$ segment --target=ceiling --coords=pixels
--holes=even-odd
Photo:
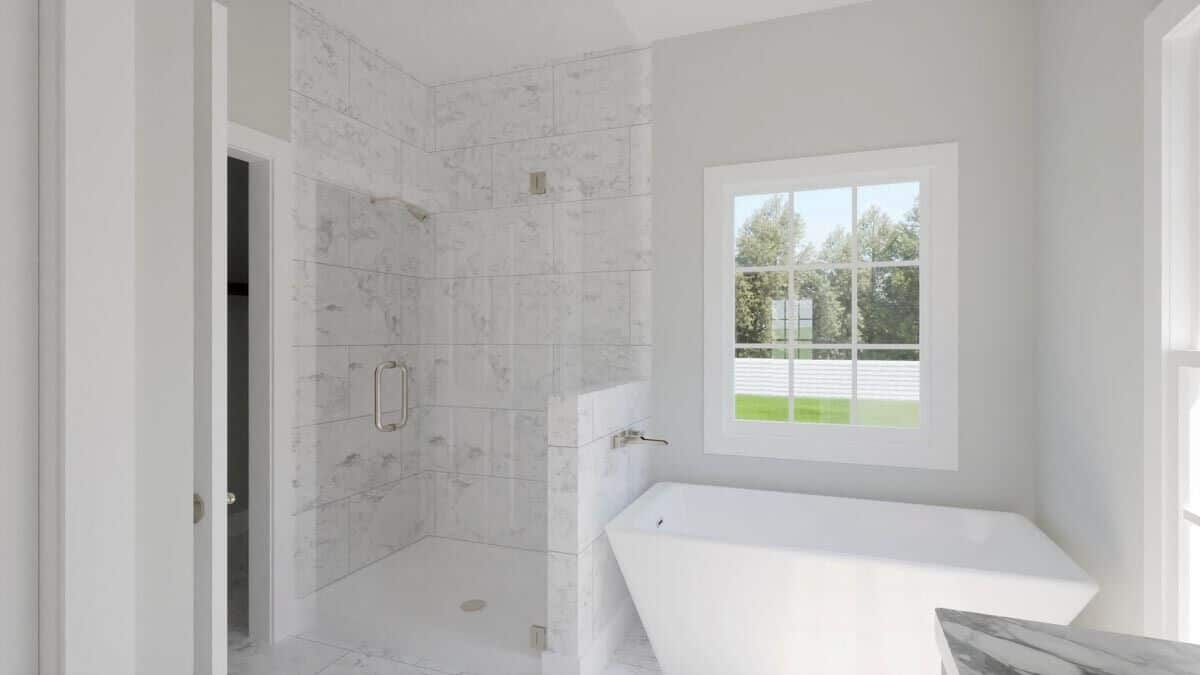
[[[375,49],[427,84],[451,82],[623,47],[642,46],[663,39],[854,4],[867,0],[302,0],[305,4]]]

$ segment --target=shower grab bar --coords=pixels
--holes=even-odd
[[[376,366],[374,373],[374,425],[380,432],[393,432],[405,426],[408,422],[409,410],[409,371],[407,365],[399,364],[395,361],[385,361]],[[401,378],[401,417],[398,423],[384,424],[382,407],[381,384],[383,369],[399,368]]]

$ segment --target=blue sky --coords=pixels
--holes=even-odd
[[[830,189],[795,192],[795,208],[807,224],[807,240],[818,246],[836,229],[847,227],[851,219],[852,200],[850,187]],[[893,219],[898,220],[912,208],[915,198],[919,192],[919,183],[896,183],[898,184],[859,186],[859,207],[862,212],[876,204]],[[740,196],[735,198],[735,227],[739,228],[773,194]]]

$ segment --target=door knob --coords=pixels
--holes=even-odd
[[[231,492],[227,492],[226,499],[227,505],[232,505],[236,503],[237,498],[235,494]]]
[[[203,498],[198,494],[194,493],[193,498],[193,523],[198,524],[203,518],[205,514],[205,504]]]

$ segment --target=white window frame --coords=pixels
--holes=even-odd
[[[705,269],[704,368],[705,376],[705,453],[771,458],[948,470],[958,469],[958,216],[957,143],[942,144],[705,168]],[[745,421],[734,418],[734,230],[734,200],[736,196],[910,181],[921,181],[920,335],[921,377],[921,423],[918,429],[879,428],[847,425]]]

